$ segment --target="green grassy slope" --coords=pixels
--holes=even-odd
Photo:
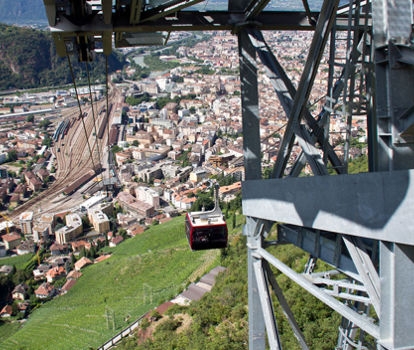
[[[29,262],[33,256],[33,254],[27,254],[23,255],[10,257],[5,257],[0,259],[0,266],[5,265],[13,265],[18,269],[23,269],[27,262]]]
[[[142,324],[141,329],[149,327],[153,334],[144,341],[136,334],[131,337],[126,338],[116,348],[120,350],[150,350],[171,349],[206,350],[237,350],[248,349],[248,320],[247,265],[246,238],[241,235],[241,227],[242,217],[237,217],[237,227],[231,231],[233,233],[230,245],[221,256],[220,265],[226,266],[227,270],[218,276],[216,283],[210,293],[206,293],[199,301],[192,302],[189,306],[172,306],[158,323]],[[273,269],[276,278],[306,339],[309,349],[326,350],[334,349],[337,341],[338,327],[341,320],[340,316],[303,289],[279,272]],[[300,274],[309,256],[293,245],[280,245],[268,248],[268,251]],[[292,350],[300,350],[301,348],[293,333],[273,292],[271,293],[283,349]],[[324,271],[331,268],[319,260],[315,271]],[[273,240],[277,238],[274,231],[268,240]]]
[[[23,327],[10,337],[0,341],[0,349],[87,349],[91,347],[97,347],[139,316],[160,303],[172,297],[182,290],[191,275],[197,270],[201,274],[214,263],[216,252],[191,252],[187,245],[183,224],[183,216],[162,225],[151,228],[142,235],[128,240],[113,250],[113,257],[98,264],[90,266],[83,270],[83,275],[69,293],[45,304],[33,313]],[[108,329],[105,314],[109,312],[115,315],[115,330]]]

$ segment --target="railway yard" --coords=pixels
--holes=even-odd
[[[62,117],[57,120],[56,131],[53,136],[54,144],[51,150],[55,168],[55,181],[48,186],[45,190],[13,210],[10,216],[16,218],[25,211],[33,211],[35,215],[61,212],[77,206],[83,199],[85,193],[99,183],[91,181],[103,170],[107,174],[108,166],[108,151],[107,146],[108,134],[115,109],[109,108],[108,118],[106,112],[106,100],[102,99],[93,103],[93,112],[90,102],[82,106],[83,119],[80,114],[78,106],[69,108],[62,111]],[[116,101],[117,105],[121,103],[120,91],[112,86],[109,95],[109,101]],[[58,125],[63,125],[64,127],[58,133]],[[64,194],[71,194],[70,197]]]

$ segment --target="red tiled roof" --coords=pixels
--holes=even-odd
[[[47,273],[51,278],[56,278],[56,277],[65,275],[66,273],[65,269],[61,266],[59,267],[54,267],[50,269]]]
[[[123,241],[123,237],[121,236],[117,236],[111,239],[112,243],[116,244],[116,245],[122,242]]]
[[[94,260],[94,263],[98,263],[107,259],[111,257],[111,255],[104,255],[100,256]]]
[[[82,273],[78,271],[74,270],[72,270],[72,272],[71,270],[67,276],[67,279],[79,279],[82,275]]]
[[[5,305],[1,311],[0,310],[0,315],[3,314],[7,314],[11,315],[12,313],[12,306],[10,305],[6,305],[6,307]]]
[[[86,266],[93,263],[92,262],[90,259],[89,259],[85,257],[82,257],[80,260],[75,263],[75,267],[78,271],[79,270]]]
[[[2,238],[4,242],[10,242],[18,240],[22,239],[21,238],[19,235],[15,234],[9,234],[7,235],[8,234],[4,235],[3,234]]]
[[[68,291],[74,286],[77,281],[78,280],[71,279],[69,280],[63,285],[61,289],[62,289],[62,290],[67,292]]]
[[[50,295],[54,288],[53,286],[48,283],[42,283],[35,291],[35,295],[39,295],[48,296]]]

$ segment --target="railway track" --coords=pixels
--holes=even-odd
[[[95,136],[95,130],[92,115],[92,111],[90,105],[82,110],[88,111],[88,117],[84,118],[86,133],[84,132],[81,120],[76,120],[79,114],[79,110],[75,108],[63,114],[65,119],[69,118],[74,120],[71,127],[68,131],[63,140],[61,139],[53,146],[53,151],[56,156],[56,178],[53,184],[35,197],[24,203],[15,209],[9,216],[14,219],[18,217],[23,211],[34,211],[36,215],[35,209],[43,207],[42,213],[57,211],[60,205],[69,202],[68,197],[64,197],[53,206],[53,208],[49,208],[52,200],[61,194],[66,186],[74,181],[84,174],[87,170],[92,168],[92,163],[87,144],[88,139],[92,152],[93,165],[96,165],[103,160],[98,159],[96,149],[99,147],[101,158],[103,155],[103,149],[106,145],[107,137],[107,129],[105,129],[101,142]],[[94,104],[96,127],[97,131],[104,118],[99,116],[97,112],[101,107],[106,106],[106,101],[102,101]],[[109,94],[109,99],[112,100],[119,94],[118,90],[112,89]],[[108,116],[108,123],[110,123],[112,115]]]

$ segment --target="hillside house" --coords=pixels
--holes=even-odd
[[[75,270],[78,271],[79,271],[83,268],[93,263],[92,262],[89,258],[83,257],[75,263]]]
[[[67,275],[64,267],[60,266],[58,267],[54,267],[47,271],[46,276],[47,282],[51,283]]]
[[[61,291],[64,295],[65,294],[76,284],[77,280],[73,279],[69,279],[71,280],[67,280],[63,286],[62,285]]]
[[[45,299],[51,297],[53,297],[56,293],[57,292],[53,285],[49,284],[48,282],[44,282],[34,292],[36,297],[40,299]]]
[[[51,268],[52,266],[48,264],[39,264],[37,268],[33,270],[33,275],[35,280],[37,280],[45,278],[46,274]]]
[[[12,298],[15,300],[25,300],[28,292],[29,288],[26,284],[22,283],[21,283],[14,288],[12,292]]]
[[[21,239],[20,235],[11,233],[12,234],[7,234],[2,236],[2,239],[4,243],[6,250],[11,250],[15,248],[20,244],[21,240]]]
[[[13,266],[9,265],[3,265],[1,266],[0,267],[0,274],[6,275],[6,276],[13,272]]]
[[[79,253],[82,249],[83,248],[88,251],[91,249],[91,243],[88,242],[84,240],[79,240],[81,241],[75,241],[71,243],[72,249],[74,253]]]
[[[79,279],[82,275],[82,273],[78,271],[74,270],[72,270],[72,272],[71,270],[67,276],[67,280],[71,280],[69,279],[75,280]]]
[[[13,312],[12,306],[11,305],[7,305],[5,306],[4,306],[2,310],[0,312],[0,317],[4,318],[9,317],[11,317]]]
[[[122,236],[117,236],[112,238],[109,244],[110,247],[116,247],[118,245],[124,240]]]
[[[219,189],[219,196],[222,201],[227,202],[228,202],[236,198],[236,196],[241,190],[241,182],[237,182],[233,184],[228,186],[221,186]]]
[[[60,244],[56,242],[51,245],[50,250],[52,255],[63,255],[69,253],[70,249],[68,244]]]
[[[31,240],[25,240],[27,241],[23,241],[20,245],[17,246],[17,254],[19,255],[23,255],[36,252],[35,251],[35,245],[33,241]]]

